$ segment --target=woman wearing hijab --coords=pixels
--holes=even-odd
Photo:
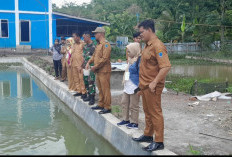
[[[75,85],[73,81],[73,76],[71,68],[71,62],[72,48],[74,44],[74,40],[73,38],[69,38],[66,40],[66,44],[67,52],[66,57],[68,64],[67,72],[68,76],[68,83],[69,91],[73,93],[75,93],[76,90]]]
[[[140,55],[140,51],[141,51],[139,43],[131,43],[125,48],[127,48],[128,60],[128,65],[125,71],[124,78],[123,76],[124,91],[121,103],[122,104],[122,108],[123,120],[119,123],[116,124],[119,126],[126,125],[127,128],[132,129],[130,128],[138,129],[139,108],[139,101],[140,97],[135,93],[135,91],[138,87],[139,83],[139,73]],[[130,118],[129,114],[131,111],[131,118]]]

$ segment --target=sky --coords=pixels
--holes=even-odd
[[[83,4],[84,3],[89,3],[92,1],[90,0],[52,0],[52,3],[54,3],[58,6],[61,7],[62,5],[62,3],[63,5],[65,1],[69,2],[73,2],[79,5]]]

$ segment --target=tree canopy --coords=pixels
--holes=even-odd
[[[73,3],[66,3],[60,8],[53,4],[53,10],[55,11],[92,19],[109,22],[111,25],[107,28],[107,38],[112,41],[115,41],[116,36],[128,36],[131,41],[132,35],[135,31],[135,26],[144,19],[154,19],[156,23],[156,33],[163,42],[200,42],[203,44],[208,45],[214,41],[220,41],[224,42],[228,40],[232,40],[232,0],[93,0],[88,4],[85,3],[80,6]]]

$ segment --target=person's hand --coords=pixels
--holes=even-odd
[[[86,70],[90,69],[89,68],[89,63],[87,63],[85,67]]]
[[[93,65],[93,67],[91,67],[91,71],[94,72],[96,71],[96,69]]]
[[[149,85],[149,89],[150,87],[151,92],[155,92],[155,90],[157,83],[153,81],[153,83],[152,81]]]
[[[82,69],[81,67],[77,67],[78,72],[80,73]]]
[[[139,90],[136,94],[139,96],[143,95],[142,94],[141,90],[140,92]]]

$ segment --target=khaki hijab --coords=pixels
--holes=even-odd
[[[130,44],[126,46],[127,50],[131,53],[129,54],[128,55],[128,65],[125,70],[125,71],[123,78],[123,82],[122,82],[124,85],[125,81],[125,73],[129,71],[129,66],[133,64],[133,63],[137,61],[138,58],[141,54],[140,44],[135,42],[136,43],[130,43]]]

